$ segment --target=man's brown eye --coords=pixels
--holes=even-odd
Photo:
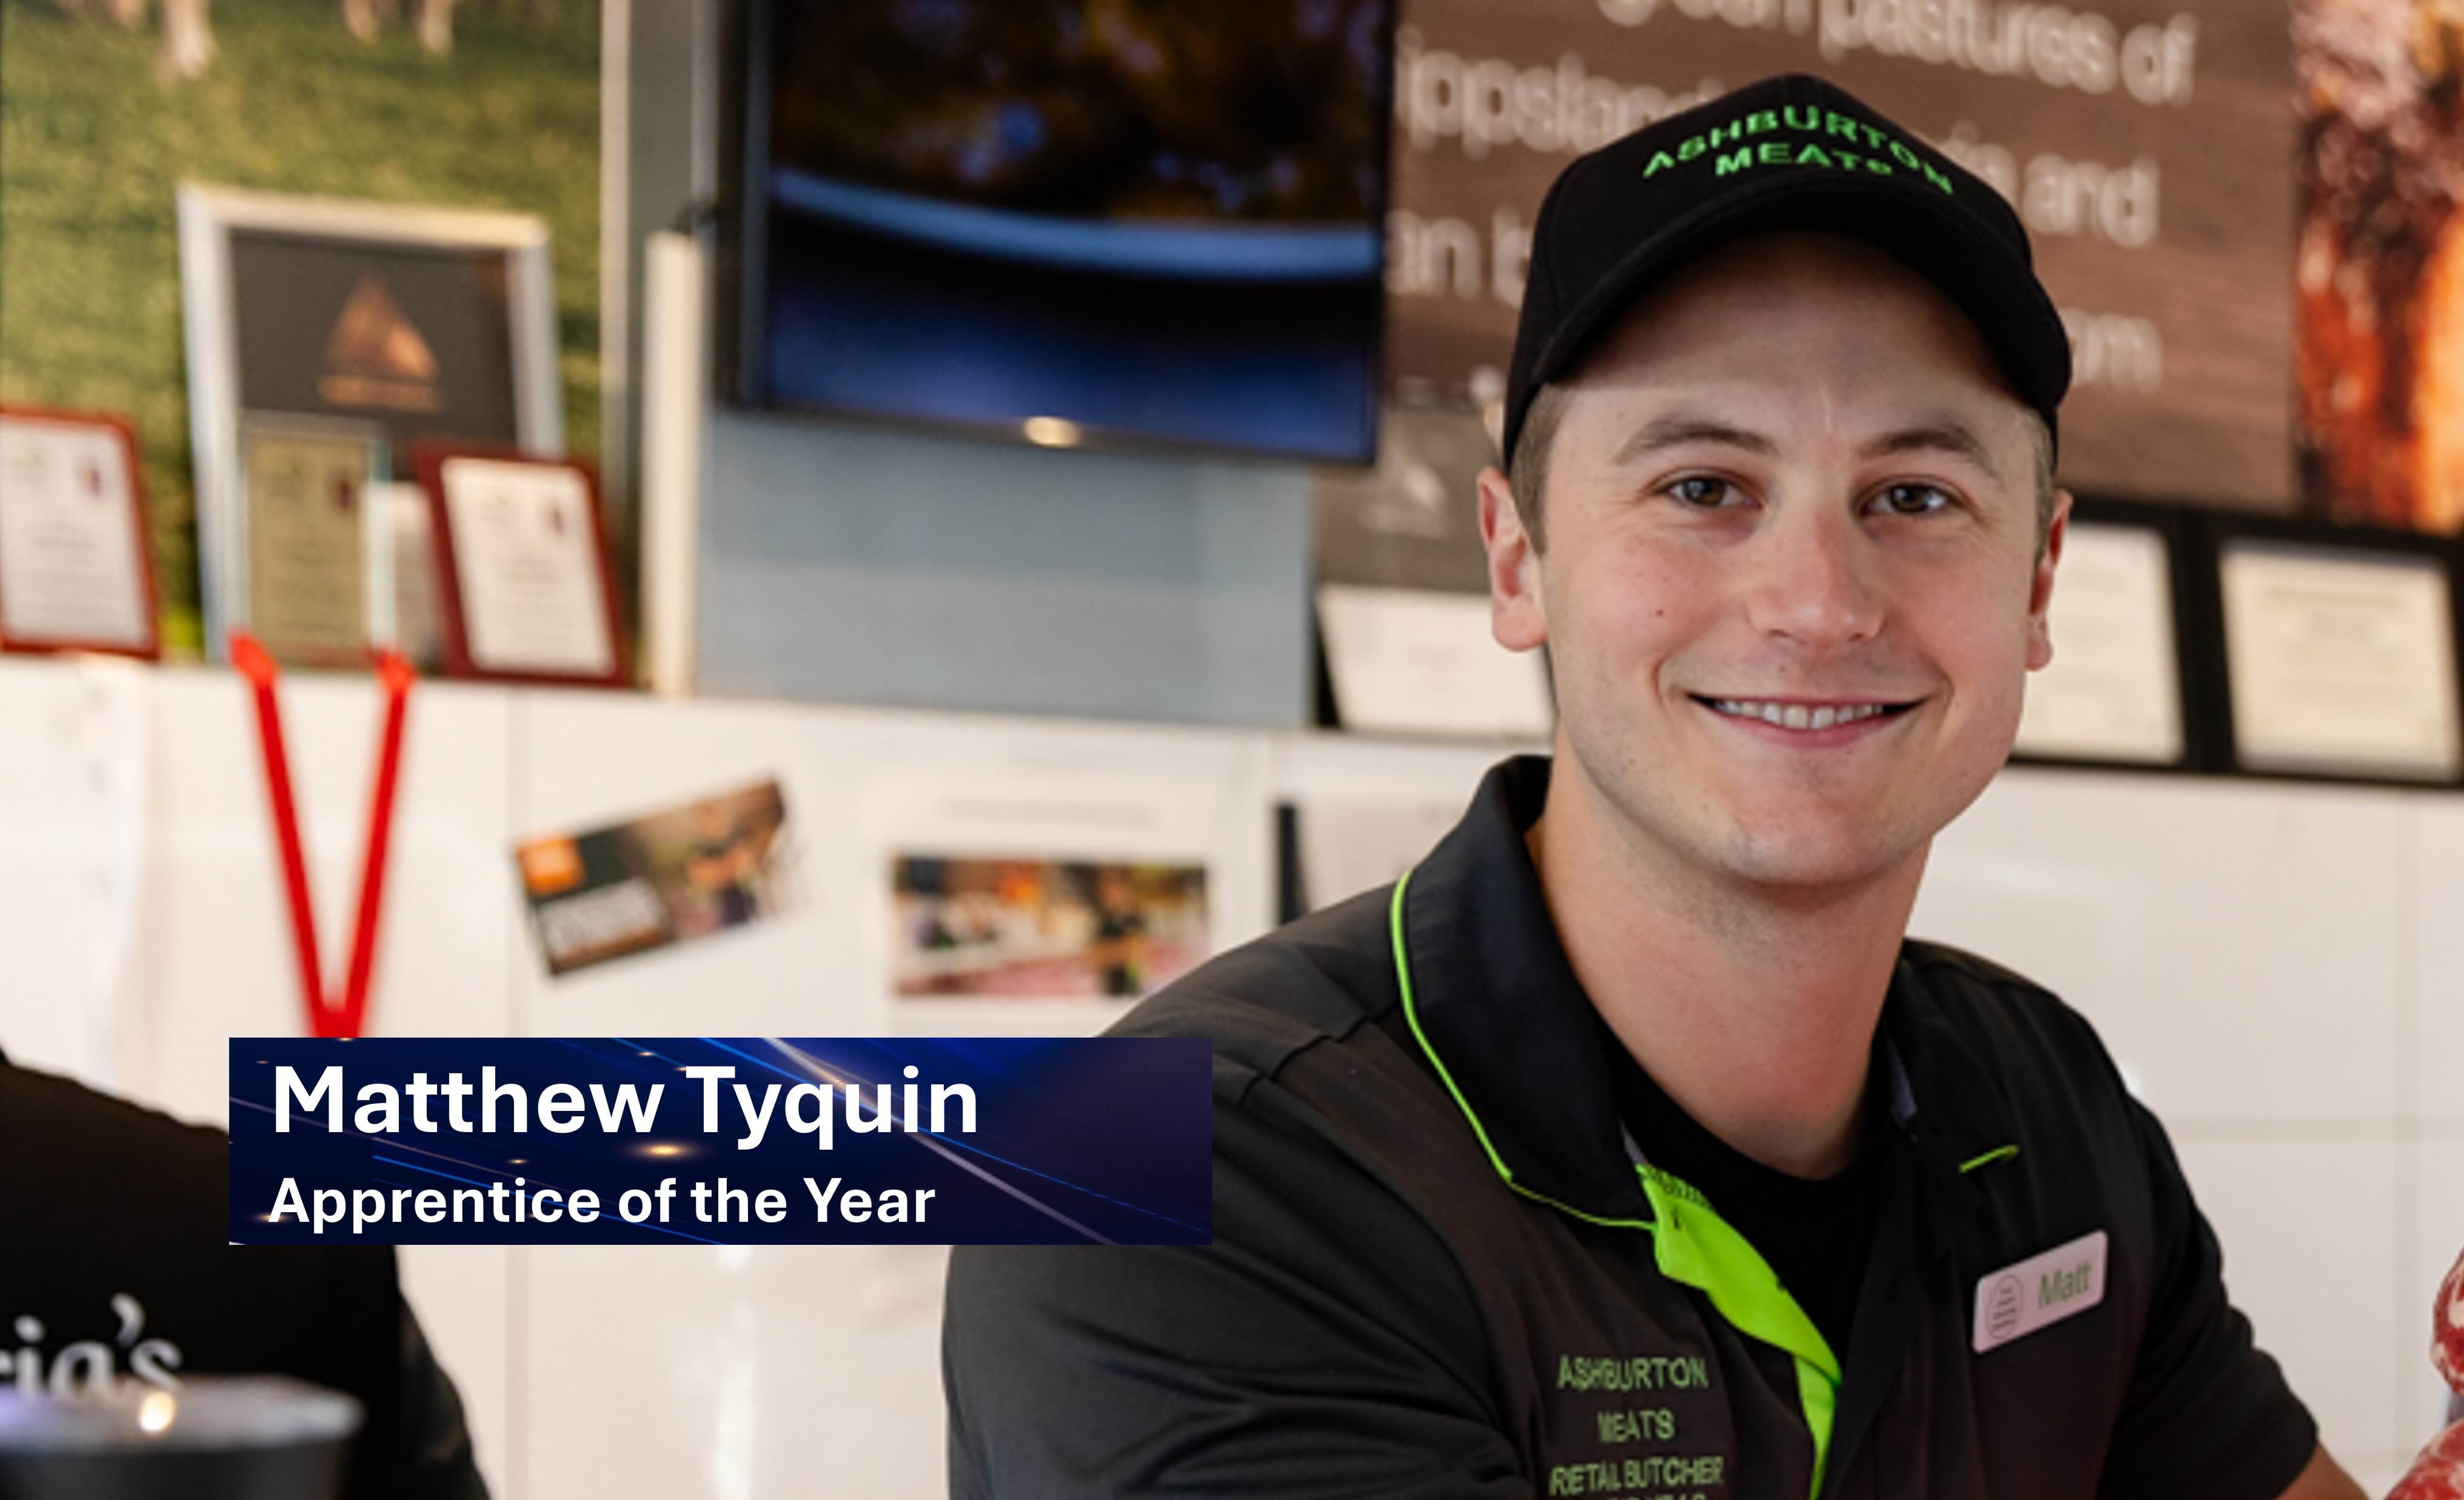
[[[1929,514],[1951,508],[1955,502],[1947,493],[1936,486],[1922,484],[1908,483],[1889,486],[1879,496],[1882,507],[1894,514],[1908,516]]]
[[[1730,487],[1724,481],[1711,477],[1695,476],[1681,479],[1669,486],[1666,493],[1684,505],[1700,508],[1715,508],[1727,495]]]

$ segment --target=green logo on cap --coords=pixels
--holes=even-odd
[[[1716,176],[1724,176],[1760,166],[1813,166],[1890,176],[1904,171],[1917,174],[1948,195],[1954,191],[1951,180],[1897,135],[1846,114],[1812,107],[1788,106],[1747,112],[1685,141],[1673,149],[1655,152],[1642,172],[1646,179],[1708,154],[1713,158]],[[1773,134],[1810,139],[1749,142],[1749,137]]]

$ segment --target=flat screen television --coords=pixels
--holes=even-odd
[[[744,0],[736,31],[721,268],[720,371],[727,397],[742,405],[951,425],[1048,442],[1160,443],[1359,463],[1374,454],[1378,387],[1393,0]]]

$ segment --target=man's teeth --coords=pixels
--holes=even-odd
[[[1803,704],[1785,704],[1746,700],[1713,700],[1716,711],[1737,717],[1759,718],[1773,725],[1795,730],[1819,730],[1878,716],[1885,712],[1885,704],[1868,704],[1810,706]]]

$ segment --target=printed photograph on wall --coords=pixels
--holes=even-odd
[[[183,181],[275,193],[537,215],[553,240],[553,347],[544,363],[563,416],[562,449],[594,459],[599,450],[600,5],[597,0],[167,0],[158,6],[48,0],[0,0],[0,195],[8,215],[0,264],[0,400],[39,407],[128,413],[136,430],[161,587],[166,653],[196,655],[203,634],[175,200]],[[359,277],[320,260],[353,312],[302,332],[323,397],[269,408],[400,420],[444,378],[462,340],[423,320],[416,276],[358,295]],[[289,273],[258,257],[246,272]]]
[[[553,976],[640,952],[714,936],[774,916],[792,904],[790,858],[782,793],[774,780],[610,827],[528,840],[515,853],[548,971]]]
[[[2294,9],[2299,138],[2298,351],[2299,466],[2307,509],[2340,520],[2444,533],[2464,529],[2464,10],[2441,0],[2299,0]]]
[[[903,998],[957,996],[1013,998],[1136,998],[1192,968],[1208,951],[1207,873],[1203,865],[901,853],[892,857],[892,969],[895,994]]]

